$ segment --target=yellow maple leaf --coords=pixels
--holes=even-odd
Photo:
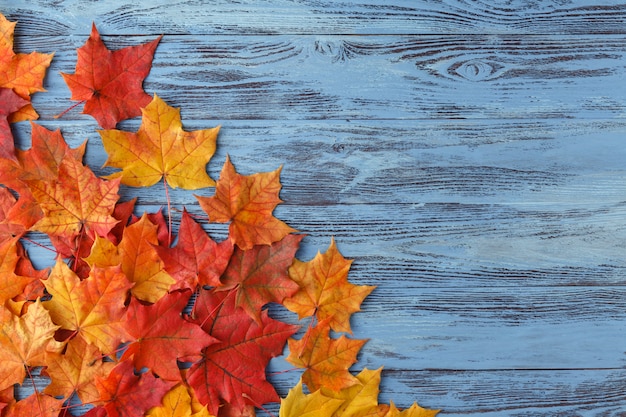
[[[212,417],[205,406],[198,409],[196,409],[197,404],[193,404],[193,400],[189,392],[189,388],[183,384],[179,384],[166,393],[162,400],[162,405],[152,408],[146,413],[146,417]]]
[[[409,408],[401,411],[396,408],[395,404],[391,400],[389,412],[384,417],[433,417],[440,412],[436,410],[425,409],[415,403]]]
[[[337,409],[343,404],[344,400],[328,397],[318,390],[310,394],[304,394],[302,386],[302,381],[300,380],[295,387],[290,390],[286,398],[281,399],[281,404],[279,412],[279,417],[328,417],[334,414]]]
[[[219,127],[189,132],[183,130],[179,110],[169,106],[155,94],[152,101],[142,110],[142,123],[137,133],[128,132],[114,129],[99,130],[108,158],[104,165],[123,169],[109,176],[110,179],[120,177],[123,184],[137,187],[154,185],[163,178],[173,188],[196,189],[214,185],[216,183],[206,173],[206,166],[215,151]]]
[[[378,403],[378,398],[382,367],[376,370],[363,369],[356,377],[360,383],[343,389],[338,392],[321,387],[321,392],[325,395],[329,397],[343,400],[343,402],[333,415],[339,417],[358,417],[383,415],[386,410],[381,408]]]

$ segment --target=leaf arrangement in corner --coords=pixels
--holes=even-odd
[[[108,156],[106,165],[120,170],[102,179],[82,162],[85,146],[69,148],[60,131],[51,131],[31,122],[31,149],[16,149],[8,122],[36,119],[29,94],[39,91],[52,55],[13,53],[13,24],[0,15],[0,183],[0,404],[0,416],[66,417],[77,404],[92,406],[84,415],[93,417],[186,416],[251,416],[266,403],[281,402],[279,416],[382,416],[434,416],[438,411],[423,409],[416,404],[405,410],[377,402],[381,370],[363,370],[355,376],[349,371],[366,340],[352,338],[350,318],[374,287],[354,285],[347,280],[351,262],[342,257],[333,239],[327,251],[306,262],[294,258],[304,236],[272,215],[280,201],[280,171],[240,175],[227,157],[217,183],[206,174],[206,166],[215,151],[218,127],[190,132],[183,130],[179,111],[143,91],[142,81],[148,74],[160,38],[143,45],[108,51],[94,26],[86,44],[79,48],[75,74],[62,74],[75,99],[84,104],[83,112],[92,115],[102,129],[98,130]],[[170,211],[135,215],[135,200],[120,201],[119,186],[148,187],[161,181],[168,187],[200,190],[214,186],[214,194],[195,196],[206,216],[193,216],[183,208],[175,240]],[[282,400],[265,375],[270,359],[282,354],[286,345],[290,351],[287,361],[302,370],[301,380]],[[34,268],[22,243],[27,232],[46,235],[55,254],[55,264],[45,271]],[[297,326],[271,318],[264,307],[269,303],[282,304],[307,324],[307,331],[296,341]],[[29,383],[35,373],[51,382],[41,391],[20,399],[14,398],[17,385]],[[229,237],[217,243],[203,228],[203,222],[229,223]],[[143,121],[137,133],[115,130],[118,121],[141,115]],[[97,57],[98,67],[89,66]]]

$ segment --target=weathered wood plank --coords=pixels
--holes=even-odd
[[[144,86],[149,93],[155,92],[172,105],[183,107],[187,119],[386,119],[449,119],[622,118],[626,108],[626,87],[623,82],[626,41],[625,36],[485,36],[441,37],[433,36],[411,37],[387,36],[348,37],[340,36],[274,36],[270,37],[198,36],[165,36],[157,49],[152,70]],[[29,37],[21,42],[20,49],[57,53],[45,82],[48,93],[35,95],[33,101],[45,121],[70,106],[69,91],[58,72],[74,73],[76,60],[75,48],[83,44],[85,37],[45,37],[32,42]],[[145,42],[155,37],[107,37],[108,44],[113,48]],[[76,112],[65,117],[78,117]]]
[[[207,128],[222,123],[217,152],[209,166],[210,175],[217,179],[227,153],[243,174],[273,170],[282,165],[283,200],[290,205],[314,205],[402,203],[411,204],[442,203],[531,205],[552,204],[562,207],[570,203],[577,207],[587,204],[590,209],[621,204],[626,194],[626,172],[623,165],[626,155],[623,139],[626,133],[626,122],[621,120],[547,120],[532,121],[500,120],[450,122],[393,120],[365,121],[212,121],[184,120],[185,129],[192,130]],[[71,120],[37,121],[51,130],[60,129],[73,148],[89,138],[86,161],[101,176],[115,171],[101,168],[107,159],[94,120],[75,121]],[[19,123],[13,127],[21,148],[29,148],[30,123]],[[135,191],[143,202],[162,203],[154,199],[161,194],[139,189]],[[181,204],[195,203],[191,193],[174,191],[175,200]],[[137,131],[139,119],[121,124],[125,130]]]
[[[61,3],[42,0],[20,1],[1,0],[0,7],[3,13],[27,26],[24,30],[35,35],[63,35],[88,34],[91,22],[96,21],[106,33],[129,34],[145,33],[158,34],[286,34],[418,34],[491,33],[556,34],[625,33],[626,3],[608,0],[598,1],[587,0],[573,2],[553,1],[531,2],[523,1],[469,2],[460,0],[430,1],[396,0],[392,2],[381,0],[307,1],[274,1],[270,3],[253,1],[216,1],[208,3],[185,0],[151,2],[149,7],[142,3],[65,1]]]

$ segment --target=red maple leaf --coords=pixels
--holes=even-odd
[[[143,90],[142,82],[147,76],[151,68],[153,56],[161,37],[146,44],[124,48],[114,51],[109,50],[102,40],[94,24],[89,38],[83,46],[78,49],[78,58],[74,75],[61,73],[72,94],[71,99],[86,103],[82,112],[92,115],[103,129],[113,129],[119,121],[141,115],[140,109],[150,103],[152,97]]]
[[[201,323],[204,330],[220,341],[207,347],[203,352],[203,359],[191,367],[187,375],[188,383],[193,387],[200,402],[208,406],[210,414],[217,415],[219,407],[224,403],[228,403],[236,410],[242,411],[251,405],[257,406],[269,402],[277,402],[279,398],[273,386],[266,380],[265,369],[271,358],[281,354],[287,339],[296,332],[297,326],[286,324],[269,317],[267,311],[260,312],[260,319],[258,323],[236,305],[230,293],[201,290],[196,303],[197,322]]]
[[[175,383],[160,379],[147,372],[136,375],[131,361],[121,361],[111,372],[107,378],[103,379],[96,377],[96,385],[100,395],[99,401],[107,413],[107,417],[141,417],[150,408],[161,404],[161,400],[165,393],[171,389]],[[93,415],[103,415],[102,411],[98,410]]]
[[[288,277],[288,269],[292,264],[300,242],[304,236],[291,234],[270,246],[258,245],[249,250],[242,250],[236,247],[229,264],[221,279],[222,286],[218,288],[219,291],[232,290],[236,292],[235,305],[242,308],[259,323],[261,308],[266,304],[272,302],[281,303],[285,298],[293,295],[299,289],[298,285]]]
[[[215,242],[198,223],[194,221],[186,210],[183,213],[179,230],[178,241],[175,247],[171,248],[160,246],[154,246],[165,265],[165,270],[178,282],[172,286],[170,290],[188,288],[195,289],[197,285],[221,286],[219,279],[227,266],[233,251],[233,245],[231,240],[227,239],[219,243]]]
[[[167,294],[154,304],[147,306],[133,298],[127,311],[127,331],[135,339],[128,347],[122,358],[126,359],[132,355],[134,364],[137,369],[148,368],[160,377],[167,380],[181,381],[181,377],[176,360],[193,357],[200,358],[201,349],[217,341],[210,336],[197,324],[184,319],[181,314],[186,306],[191,295],[191,291],[177,291]]]

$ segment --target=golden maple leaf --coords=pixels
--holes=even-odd
[[[104,165],[123,169],[109,176],[110,179],[120,177],[123,184],[137,187],[154,185],[163,178],[173,188],[195,189],[212,186],[216,183],[206,173],[206,166],[215,151],[219,127],[189,132],[183,130],[179,110],[169,106],[155,94],[152,101],[142,110],[142,123],[137,133],[123,131],[112,129],[99,131],[108,157]]]
[[[87,278],[82,280],[62,261],[58,260],[52,270],[49,277],[44,283],[48,292],[52,295],[51,300],[45,302],[45,306],[48,310],[52,319],[64,329],[75,332],[77,337],[82,337],[87,342],[96,345],[102,353],[108,354],[115,350],[123,339],[127,339],[122,322],[125,310],[124,302],[131,285],[119,267],[93,268]]]

